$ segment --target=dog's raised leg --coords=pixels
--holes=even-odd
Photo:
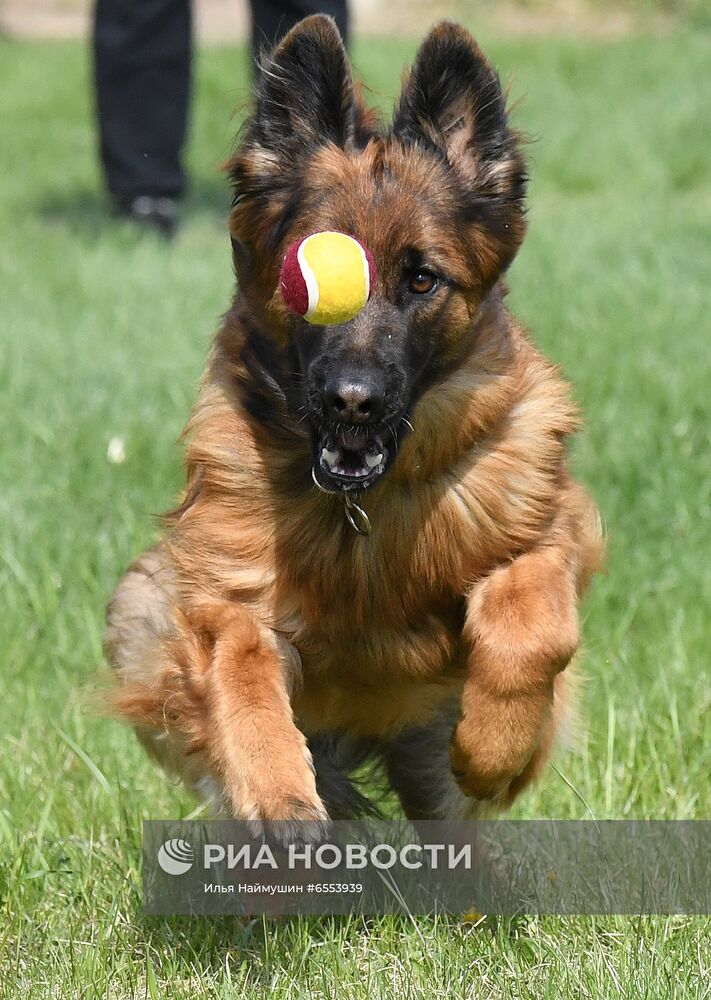
[[[561,542],[526,553],[478,582],[468,596],[465,635],[472,647],[461,700],[461,717],[455,728],[450,745],[451,770],[465,795],[485,799],[509,799],[542,766],[548,753],[558,711],[554,712],[554,692],[563,690],[556,678],[569,662],[578,646],[578,554],[572,544]]]

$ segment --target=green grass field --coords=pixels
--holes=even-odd
[[[121,570],[154,537],[154,515],[170,506],[181,483],[179,436],[213,332],[233,282],[224,219],[229,196],[217,168],[229,149],[248,68],[243,50],[211,50],[200,53],[190,158],[194,182],[180,238],[171,247],[107,219],[95,163],[87,57],[80,44],[2,43],[0,47],[0,231],[0,410],[3,430],[0,445],[0,998],[168,997],[643,998],[711,996],[711,920],[687,917],[485,920],[475,927],[455,920],[355,919],[268,921],[145,919],[140,910],[140,820],[187,816],[195,804],[157,773],[124,727],[95,715],[86,694],[101,669],[102,609]],[[609,575],[598,579],[586,604],[584,725],[576,752],[563,752],[537,788],[515,810],[516,817],[709,817],[711,756],[711,472],[709,366],[711,175],[711,37],[681,30],[663,39],[630,38],[611,44],[568,40],[485,41],[520,104],[516,122],[533,135],[530,235],[511,273],[512,302],[540,344],[569,373],[588,423],[574,448],[574,465],[602,507],[610,538]],[[384,102],[392,98],[412,43],[367,41],[355,49],[355,64]],[[125,442],[125,463],[107,461],[107,443],[116,436]]]

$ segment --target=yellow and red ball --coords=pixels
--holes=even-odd
[[[280,277],[280,290],[285,305],[310,323],[318,325],[332,325],[346,322],[358,314],[367,302],[376,279],[375,265],[371,254],[357,239],[344,233],[332,231],[326,231],[313,234],[290,245],[284,257]]]

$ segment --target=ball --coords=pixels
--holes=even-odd
[[[280,277],[280,290],[285,305],[312,324],[327,325],[344,323],[358,314],[364,306],[375,283],[376,272],[372,255],[357,239],[342,232],[325,231],[313,234],[291,244],[284,257]]]

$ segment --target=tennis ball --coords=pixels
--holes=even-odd
[[[375,264],[369,251],[354,238],[341,232],[323,231],[309,236],[290,245],[284,257],[280,277],[280,287],[283,301],[290,310],[302,316],[310,323],[320,325],[340,324],[351,319],[361,311],[368,299],[376,277]]]

